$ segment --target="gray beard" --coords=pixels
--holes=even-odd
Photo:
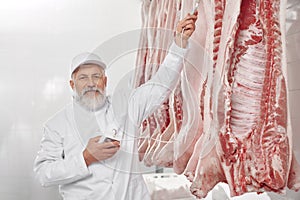
[[[91,88],[87,88],[83,90],[79,95],[75,88],[74,92],[73,97],[75,101],[85,109],[89,111],[93,111],[94,112],[100,110],[104,105],[106,101],[106,90],[103,91],[98,88],[95,87]],[[100,93],[97,96],[89,97],[85,95],[88,91],[92,91]]]

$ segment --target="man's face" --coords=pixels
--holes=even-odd
[[[96,110],[102,107],[105,101],[105,90],[107,82],[107,78],[103,69],[93,64],[88,64],[81,66],[73,73],[72,80],[70,80],[70,85],[75,93],[75,98],[78,102],[89,110]]]

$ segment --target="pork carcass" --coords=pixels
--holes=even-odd
[[[184,173],[192,183],[190,192],[202,199],[219,182],[228,183],[232,197],[248,192],[258,192],[271,191],[284,194],[286,187],[296,190],[300,189],[300,168],[292,152],[291,132],[287,107],[285,45],[284,23],[285,17],[285,1],[275,0],[216,0],[212,1],[204,0],[200,3],[197,27],[190,41],[190,52],[185,60],[180,82],[173,95],[163,106],[161,110],[157,112],[144,124],[140,146],[140,158],[148,165],[154,164],[164,166],[173,167],[175,172]],[[136,70],[136,86],[141,84],[150,77],[159,65],[155,65],[155,70],[151,71],[152,63],[160,63],[166,54],[151,48],[166,49],[171,41],[160,43],[161,35],[169,35],[159,33],[161,28],[174,29],[177,21],[193,9],[194,1],[171,1],[144,1],[144,6],[151,8],[142,14],[147,21],[143,23],[153,25],[151,31],[143,29],[141,36],[141,45],[137,61],[138,66],[144,66]],[[164,15],[152,15],[159,10],[170,13],[169,18]],[[166,21],[163,28],[161,20]],[[167,5],[175,5],[162,8]]]

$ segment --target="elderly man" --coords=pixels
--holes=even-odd
[[[171,46],[168,54],[153,78],[139,87],[131,91],[128,97],[120,95],[115,102],[106,96],[106,90],[107,78],[105,74],[105,65],[98,56],[91,54],[81,54],[73,59],[70,85],[74,92],[73,101],[45,123],[41,147],[34,164],[34,170],[42,186],[59,185],[60,192],[65,200],[133,200],[150,199],[148,192],[142,177],[138,170],[138,163],[136,135],[141,123],[167,99],[178,80],[182,69],[182,63],[183,57],[187,50],[186,46],[189,38],[195,29],[196,14],[188,15],[177,24],[175,41]],[[114,107],[114,103],[120,104]]]

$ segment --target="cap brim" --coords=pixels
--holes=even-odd
[[[80,67],[84,67],[84,65],[92,64],[96,65],[104,70],[106,69],[106,66],[104,62],[101,62],[97,60],[87,60],[89,61],[85,61],[76,65],[76,67],[74,66],[72,71],[71,74],[72,75],[76,70],[77,69]]]

